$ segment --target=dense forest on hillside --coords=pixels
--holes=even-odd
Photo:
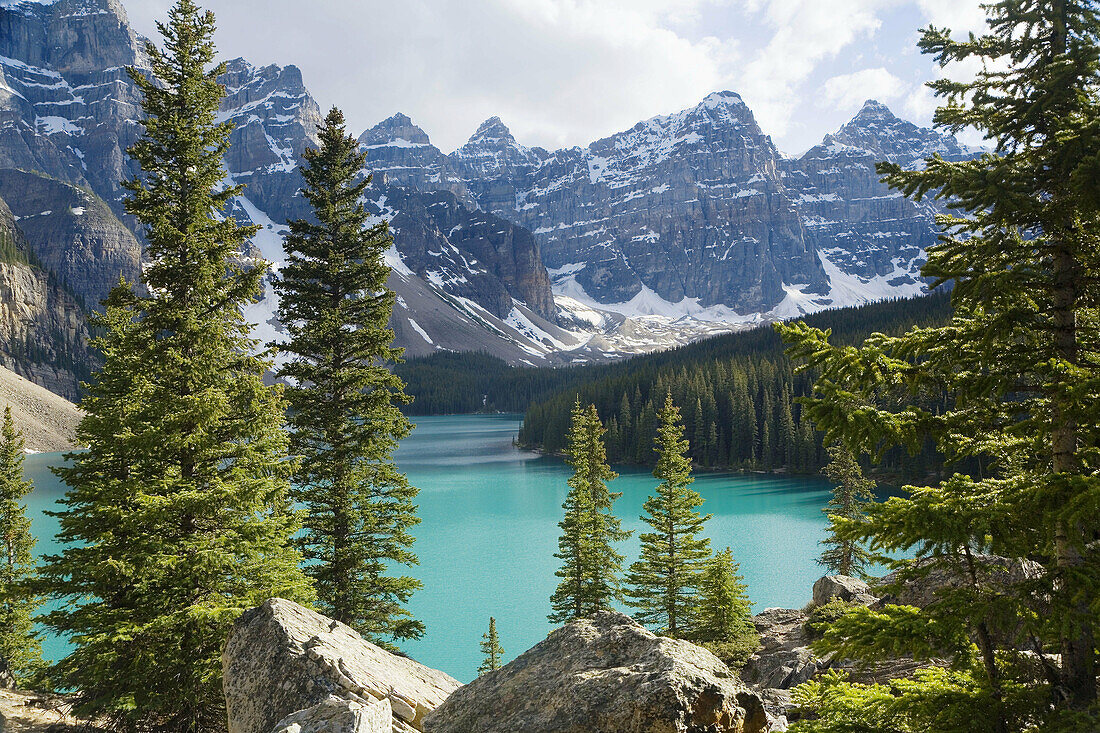
[[[783,467],[802,472],[817,472],[826,460],[819,436],[802,416],[797,398],[808,394],[815,377],[811,372],[795,376],[778,337],[769,325],[720,336],[675,349],[610,364],[551,369],[515,368],[484,354],[441,354],[400,364],[398,370],[415,398],[410,413],[427,414],[486,411],[525,412],[520,444],[554,453],[562,451],[574,400],[595,404],[607,428],[608,458],[619,463],[651,463],[656,410],[668,391],[682,411],[694,462],[701,467],[769,469]],[[886,302],[818,313],[805,319],[812,326],[832,329],[837,343],[857,343],[872,332],[899,333],[913,326],[941,323],[949,313],[949,293],[939,292],[920,299]],[[897,452],[886,455],[881,469],[913,476],[935,466],[935,455],[930,450],[913,457]]]

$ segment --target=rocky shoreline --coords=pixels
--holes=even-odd
[[[373,645],[347,626],[290,601],[274,598],[244,613],[231,630],[222,658],[229,733],[769,733],[786,730],[799,713],[791,701],[791,689],[829,669],[841,670],[858,682],[877,682],[909,675],[919,667],[940,664],[939,660],[896,659],[868,667],[828,655],[820,657],[809,646],[817,634],[812,620],[829,604],[877,606],[888,602],[922,606],[934,600],[936,589],[957,581],[950,576],[930,574],[922,583],[899,586],[890,575],[871,586],[859,579],[836,575],[822,577],[813,586],[811,601],[802,609],[769,608],[752,617],[762,644],[741,670],[733,670],[707,650],[690,643],[656,635],[621,613],[610,611],[567,624],[506,665],[464,685],[448,675]],[[66,698],[6,691],[0,698],[0,732],[55,733],[76,726],[95,731],[95,726],[66,716]],[[988,557],[994,582],[1015,583],[1035,572],[1028,562]]]

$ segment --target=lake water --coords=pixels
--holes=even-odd
[[[569,469],[561,460],[518,450],[511,443],[521,424],[518,415],[418,417],[417,428],[397,452],[397,463],[419,490],[421,524],[415,530],[420,565],[413,572],[425,585],[413,598],[409,609],[428,626],[425,638],[402,645],[413,658],[465,681],[472,679],[481,660],[478,643],[494,615],[507,661],[542,640],[552,628],[546,621],[551,593],[557,584],[555,553]],[[745,577],[756,612],[770,606],[801,607],[809,600],[812,583],[823,573],[815,561],[826,522],[820,510],[827,501],[830,485],[822,479],[741,474],[700,474],[693,485],[706,501],[702,509],[714,515],[705,528],[714,548],[731,547]],[[25,466],[36,487],[28,502],[39,553],[55,551],[56,520],[43,514],[65,493],[63,485],[47,468],[61,460],[58,454],[28,455]],[[614,509],[634,536],[620,547],[629,565],[637,556],[642,504],[658,482],[643,468],[617,467],[621,474],[610,486],[623,494]],[[59,639],[46,639],[46,657],[64,655],[65,644]]]

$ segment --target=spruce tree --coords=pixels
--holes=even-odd
[[[644,504],[645,515],[640,518],[654,530],[640,535],[641,547],[639,560],[632,564],[627,575],[629,604],[637,610],[636,617],[641,623],[653,626],[673,637],[686,637],[693,633],[697,606],[697,590],[703,565],[709,556],[709,539],[697,537],[710,515],[700,515],[697,509],[704,501],[689,485],[694,481],[680,413],[668,393],[659,414],[655,449],[659,455],[652,475],[662,482]]]
[[[303,194],[312,207],[312,219],[292,221],[285,245],[287,257],[276,286],[281,299],[279,315],[289,334],[289,341],[278,346],[291,357],[278,373],[294,383],[286,392],[290,406],[291,452],[300,459],[293,496],[305,506],[305,532],[299,540],[324,611],[377,642],[421,637],[424,624],[412,618],[405,605],[422,584],[412,577],[391,574],[395,566],[416,565],[411,528],[419,522],[414,501],[418,492],[396,468],[391,454],[412,428],[398,407],[409,402],[402,381],[388,367],[400,359],[402,350],[392,347],[394,332],[387,327],[396,295],[385,286],[390,270],[382,255],[393,241],[385,221],[368,226],[369,216],[359,201],[371,178],[361,176],[365,159],[354,138],[347,135],[342,113],[333,107],[318,132],[321,147],[304,152]]]
[[[23,470],[24,442],[22,434],[15,426],[10,405],[6,406],[0,431],[0,539],[3,543],[3,561],[0,565],[0,664],[10,672],[21,685],[31,681],[43,668],[40,642],[33,628],[32,616],[39,604],[39,597],[29,585],[35,570],[33,552],[35,541],[23,501],[34,487],[25,479]]]
[[[243,611],[273,596],[308,601],[313,595],[290,539],[299,526],[288,499],[290,471],[282,394],[262,381],[270,360],[257,355],[241,308],[257,296],[264,268],[240,264],[241,247],[255,231],[223,213],[241,187],[226,184],[222,161],[232,126],[216,121],[222,89],[216,80],[225,65],[212,65],[214,18],[187,0],[179,0],[159,27],[166,48],[146,44],[152,79],[132,68],[129,74],[143,94],[145,135],[129,150],[145,174],[124,184],[131,194],[125,207],[144,227],[148,262],[140,295],[124,282],[112,292],[96,321],[104,364],[88,387],[76,441],[88,450],[68,455],[69,465],[54,470],[69,486],[59,517],[62,554],[48,557],[40,574],[45,592],[62,603],[43,618],[48,628],[72,641],[73,651],[50,670],[57,687],[76,690],[78,711],[120,730],[201,731],[222,729],[225,724],[220,655],[230,626]]]
[[[943,79],[931,85],[947,102],[936,111],[935,123],[951,132],[973,125],[995,149],[971,160],[952,163],[934,155],[920,171],[883,163],[878,168],[889,184],[914,199],[934,192],[959,212],[940,219],[944,232],[922,272],[940,283],[953,282],[953,313],[947,326],[914,329],[901,337],[872,336],[859,349],[830,346],[827,333],[796,324],[783,329],[794,357],[821,371],[810,413],[827,438],[876,455],[897,444],[916,452],[929,438],[950,461],[967,461],[978,466],[869,508],[866,522],[837,521],[838,534],[872,541],[872,550],[913,551],[921,561],[900,571],[903,581],[937,570],[962,579],[922,609],[890,607],[845,615],[826,634],[824,645],[850,658],[877,658],[885,655],[948,656],[954,664],[951,673],[926,672],[907,688],[903,704],[865,705],[880,692],[832,680],[807,691],[808,713],[834,715],[833,701],[859,697],[857,709],[896,715],[883,728],[946,730],[945,720],[971,731],[1096,729],[1098,609],[1100,605],[1100,557],[1095,548],[1100,492],[1097,438],[1100,433],[1100,245],[1100,134],[1100,16],[1095,2],[1006,0],[987,5],[987,32],[956,41],[947,29],[925,29],[919,45],[942,65],[968,60],[983,69],[970,83]],[[999,582],[991,555],[1038,560],[1042,576],[1014,586]],[[1022,641],[1039,663],[1031,665],[1017,652]],[[931,397],[949,395],[945,410]]]
[[[480,649],[484,656],[483,662],[478,669],[478,676],[500,668],[502,661],[504,650],[499,641],[494,617],[490,617],[488,632],[483,635],[483,639],[480,643]]]
[[[613,503],[621,494],[608,491],[607,482],[618,476],[607,463],[603,427],[595,406],[583,407],[578,399],[573,406],[567,462],[573,469],[573,474],[568,481],[569,491],[563,507],[565,515],[560,523],[559,551],[554,555],[563,562],[556,574],[561,580],[551,599],[552,612],[547,616],[551,623],[576,620],[610,608],[612,603],[621,599],[620,573],[623,556],[614,549],[614,543],[627,539],[630,533],[621,529],[620,521],[612,512]]]
[[[827,546],[817,561],[832,573],[868,579],[866,567],[875,557],[861,543],[847,535],[838,535],[836,524],[838,519],[857,524],[865,517],[864,503],[874,501],[874,481],[865,478],[855,456],[843,444],[839,443],[829,447],[830,462],[825,467],[825,475],[836,483],[830,501],[822,511],[829,519],[826,538],[820,543]]]
[[[733,668],[741,667],[759,647],[759,636],[752,621],[751,607],[744,579],[740,574],[738,565],[733,559],[732,550],[728,547],[710,558],[705,565],[699,584],[699,598],[696,625],[691,638],[708,648]]]

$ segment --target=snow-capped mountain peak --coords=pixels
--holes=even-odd
[[[482,123],[466,143],[451,155],[459,165],[465,169],[465,176],[493,177],[505,168],[519,166],[525,167],[538,166],[540,157],[533,151],[518,143],[509,129],[498,116],[493,116]]]
[[[360,144],[367,148],[387,146],[427,146],[431,144],[429,137],[425,131],[414,123],[406,114],[397,113],[379,123],[375,126],[363,133],[359,140]]]
[[[832,147],[838,152],[844,152],[837,146],[844,146],[874,153],[881,160],[888,160],[909,168],[919,167],[928,156],[937,153],[948,159],[959,159],[970,156],[973,151],[958,142],[954,136],[929,128],[924,128],[897,117],[887,106],[876,100],[871,99],[866,101],[854,117],[833,134],[826,137],[821,147]]]

